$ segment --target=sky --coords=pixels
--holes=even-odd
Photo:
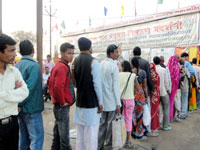
[[[52,26],[58,25],[58,28],[61,29],[60,25],[64,19],[66,29],[63,31],[66,32],[83,29],[89,27],[89,16],[91,19],[91,27],[101,26],[128,19],[135,19],[135,12],[134,10],[136,1],[136,5],[137,17],[139,17],[150,14],[153,14],[157,12],[162,12],[175,9],[179,7],[184,7],[195,4],[200,4],[200,0],[163,0],[163,5],[158,5],[157,0],[70,0],[51,0],[52,10],[53,14],[55,11],[55,17],[52,18]],[[11,33],[20,30],[36,32],[36,0],[2,0],[3,14],[2,18],[3,22],[2,23],[4,33]],[[49,32],[49,18],[46,14],[49,9],[50,0],[43,0],[43,28],[44,32]],[[122,4],[124,7],[124,15],[122,18],[121,12],[121,8]],[[104,16],[104,7],[108,8],[107,16]]]

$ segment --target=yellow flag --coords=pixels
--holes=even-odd
[[[124,15],[124,6],[122,4],[121,9],[121,13],[123,17]]]

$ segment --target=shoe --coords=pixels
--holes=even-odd
[[[143,137],[136,139],[142,141],[147,140],[147,138],[148,137],[144,136]]]
[[[177,117],[178,118],[174,118],[173,121],[174,122],[181,122],[182,120],[181,119]]]
[[[136,150],[137,148],[137,144],[134,143],[130,141],[124,145],[123,148],[127,149],[131,149]]]
[[[165,128],[163,128],[164,131],[168,131],[172,129],[172,128],[173,127],[169,126]]]
[[[155,137],[159,136],[159,133],[157,132],[151,132],[147,133],[147,136],[150,137]]]

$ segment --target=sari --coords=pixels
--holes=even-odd
[[[154,87],[154,89],[151,94],[150,98],[151,110],[151,130],[154,131],[158,129],[159,127],[159,110],[160,94],[160,78],[157,72],[156,73],[156,69],[155,64],[151,63],[150,64],[150,71]]]
[[[196,81],[194,76],[190,78],[190,81],[192,85],[192,95],[189,101],[189,110],[191,111],[196,109],[197,108],[196,101],[196,84],[195,86]]]
[[[174,112],[174,101],[176,93],[178,89],[180,76],[180,68],[178,62],[178,60],[176,56],[171,56],[169,60],[167,65],[169,69],[170,73],[172,86],[171,88],[171,92],[169,96],[170,112],[170,121],[173,120]]]

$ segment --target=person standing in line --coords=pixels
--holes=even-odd
[[[3,150],[18,150],[19,130],[17,115],[18,115],[18,103],[22,101],[28,96],[29,92],[27,86],[22,77],[21,74],[17,68],[10,65],[8,65],[14,62],[16,56],[16,42],[9,36],[4,34],[0,34],[0,149]]]
[[[118,52],[118,48],[116,45],[112,44],[108,46],[107,51],[107,58],[101,62],[100,67],[102,85],[103,103],[103,110],[101,119],[100,124],[98,138],[98,149],[100,150],[104,148],[104,143],[106,140],[106,146],[111,148],[112,146],[112,122],[116,117],[116,113],[120,113],[121,102],[120,101],[120,84],[119,69],[117,66],[116,62],[113,61],[117,59],[119,55]]]
[[[171,122],[174,118],[174,114],[175,110],[174,112],[175,100],[175,96],[179,87],[180,71],[179,63],[177,57],[175,56],[171,56],[168,62],[167,67],[169,68],[171,79],[172,86],[171,87],[171,92],[170,94],[168,90],[169,97],[170,111],[170,120]]]
[[[135,104],[134,99],[134,91],[139,91],[139,85],[135,73],[132,73],[132,71],[130,63],[127,61],[123,61],[121,65],[121,68],[122,72],[120,72],[120,88],[121,100],[123,103],[122,115],[125,116],[125,122],[127,134],[126,140],[124,148],[130,149],[135,148],[137,147],[135,143],[131,142],[132,121],[133,112]]]
[[[47,101],[48,99],[51,100],[51,97],[48,91],[48,88],[47,81],[50,75],[49,69],[46,65],[45,70],[45,72],[43,74],[43,92],[44,100]]]
[[[131,61],[132,67],[133,67],[132,72],[135,73],[140,87],[139,90],[140,91],[134,91],[135,103],[135,105],[133,115],[133,123],[132,136],[140,140],[146,140],[147,138],[145,135],[144,137],[145,127],[143,124],[143,114],[144,110],[143,108],[146,102],[147,105],[148,103],[148,98],[147,100],[148,95],[147,88],[147,76],[145,71],[141,69],[140,69],[139,65],[139,61],[137,57],[133,57]]]
[[[73,81],[77,88],[77,98],[75,111],[74,118],[74,122],[75,122],[77,126],[77,130],[76,149],[79,150],[96,150],[98,146],[98,137],[99,125],[102,109],[102,88],[101,83],[100,70],[98,61],[91,56],[92,50],[92,42],[88,39],[84,37],[80,37],[78,41],[78,45],[80,50],[80,52],[79,56],[75,58],[74,62],[72,64],[72,71],[74,79]]]
[[[59,60],[53,69],[52,68],[51,74],[48,80],[48,84],[49,90],[50,93],[53,98],[53,102],[54,106],[53,110],[55,119],[55,122],[53,130],[53,140],[51,148],[51,150],[72,150],[70,143],[69,134],[69,126],[70,118],[69,114],[70,110],[70,106],[74,103],[75,97],[74,88],[70,71],[70,68],[68,64],[73,60],[74,52],[74,46],[69,43],[63,43],[60,47],[61,58]]]
[[[48,67],[50,72],[51,72],[51,71],[55,65],[53,61],[51,59],[51,55],[47,55],[47,59],[45,64],[44,67]]]
[[[43,109],[44,111],[44,105],[42,87],[42,83],[41,70],[39,64],[33,59],[34,53],[34,48],[32,43],[28,40],[23,40],[25,41],[21,41],[19,45],[20,53],[22,55],[22,59],[16,65],[16,66],[20,71],[22,75],[22,76],[28,87],[29,91],[29,96],[20,103],[18,104],[19,110],[21,110],[18,117],[19,125],[19,135],[20,133],[19,149],[22,150],[30,149],[35,150],[43,150],[44,132],[42,114]]]
[[[170,123],[169,118],[169,95],[168,97],[169,89],[170,89],[169,86],[169,82],[167,81],[168,79],[167,74],[167,70],[160,66],[160,62],[161,62],[160,58],[157,56],[156,55],[153,59],[153,61],[156,67],[156,71],[158,74],[160,78],[160,100],[162,105],[163,111],[163,130],[167,131],[172,129],[170,125],[168,124]]]
[[[137,57],[139,61],[139,68],[145,71],[146,73],[147,79],[147,83],[148,97],[147,96],[149,110],[151,110],[150,99],[151,92],[152,92],[154,88],[151,75],[150,70],[149,62],[142,58],[141,57],[141,51],[140,47],[136,47],[133,49],[133,53],[134,57]],[[148,132],[151,132],[151,129],[150,125],[148,126],[147,127]]]

